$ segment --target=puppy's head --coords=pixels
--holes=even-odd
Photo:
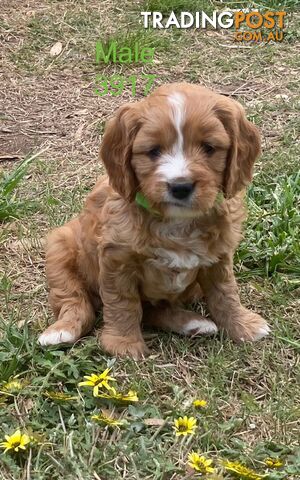
[[[159,87],[152,95],[139,102],[125,105],[118,110],[115,117],[108,122],[101,147],[100,153],[108,173],[111,185],[123,197],[129,201],[133,201],[137,192],[141,192],[145,196],[152,207],[168,217],[194,217],[206,212],[213,207],[220,191],[228,198],[232,197],[251,181],[254,162],[260,152],[260,138],[256,127],[246,119],[243,108],[235,101],[210,91],[200,86],[185,84],[173,84]]]

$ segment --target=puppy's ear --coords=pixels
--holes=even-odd
[[[223,123],[225,128],[229,134],[231,139],[231,146],[228,155],[225,172],[223,186],[224,193],[227,198],[233,197],[241,190],[251,182],[252,178],[253,168],[255,161],[261,152],[261,143],[259,131],[254,124],[247,120],[243,107],[237,102],[231,99],[225,98],[221,100],[221,105],[217,107],[217,114]]]
[[[100,158],[102,159],[108,174],[111,186],[124,198],[130,202],[134,199],[138,184],[134,171],[131,164],[132,151],[132,147],[135,136],[140,126],[137,111],[134,104],[128,104],[119,108],[115,116],[107,122],[100,150]]]

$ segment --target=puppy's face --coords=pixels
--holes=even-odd
[[[221,186],[226,163],[227,152],[230,146],[230,138],[222,123],[213,111],[209,102],[205,95],[201,97],[198,93],[177,91],[164,95],[157,95],[152,98],[144,115],[142,124],[133,142],[132,149],[132,165],[142,191],[153,206],[167,216],[195,216],[200,212],[204,212],[212,207]]]
[[[254,126],[247,121],[241,107],[235,102],[201,87],[185,84],[174,84],[161,87],[149,97],[141,102],[124,106],[109,125],[104,137],[101,152],[113,186],[122,195],[131,201],[137,192],[142,192],[152,207],[168,217],[194,217],[206,212],[213,207],[219,191],[230,197],[250,181],[253,163],[259,152],[259,138]]]

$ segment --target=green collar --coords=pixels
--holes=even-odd
[[[140,192],[138,192],[135,197],[135,200],[136,204],[140,206],[151,213],[155,215],[161,216],[161,213],[158,211],[154,209],[152,209],[147,198]]]
[[[224,197],[223,192],[218,192],[218,193],[215,200],[215,205],[219,205],[224,201]]]

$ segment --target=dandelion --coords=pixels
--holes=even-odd
[[[82,382],[79,383],[78,386],[88,386],[93,387],[93,394],[95,397],[98,396],[99,390],[99,388],[103,387],[109,391],[114,389],[110,386],[108,382],[111,381],[115,381],[115,379],[107,374],[112,370],[108,368],[105,371],[100,374],[92,374],[88,376],[83,376],[86,380]]]
[[[119,421],[118,420],[111,417],[107,416],[103,414],[94,414],[96,415],[92,415],[91,418],[92,420],[98,423],[105,424],[109,426],[120,426],[124,424],[123,422]]]
[[[5,391],[8,392],[12,391],[21,390],[22,388],[22,383],[18,380],[14,378],[10,381],[3,384],[1,388]]]
[[[194,417],[190,417],[184,416],[174,420],[174,429],[176,436],[187,435],[194,434],[197,427],[197,421]]]
[[[127,394],[117,393],[117,392],[112,386],[109,392],[110,393],[102,393],[102,392],[97,395],[97,398],[107,399],[108,400],[112,400],[129,403],[138,402],[139,400],[137,393],[136,391],[130,390]]]
[[[205,408],[206,408],[207,404],[207,402],[208,401],[197,399],[193,401],[193,406],[196,408],[200,408],[198,409]]]
[[[121,394],[121,396],[120,400],[124,402],[138,402],[138,400],[139,400],[136,392],[131,390],[126,394],[124,395]]]
[[[284,465],[284,461],[282,459],[278,458],[270,458],[272,457],[265,459],[264,463],[265,463],[268,468],[272,468],[277,469],[275,468],[280,468]]]
[[[27,445],[30,443],[30,439],[28,435],[26,434],[22,434],[20,430],[15,431],[11,436],[5,434],[5,439],[7,440],[0,443],[0,447],[5,449],[4,452],[5,453],[10,450],[17,452],[19,451],[19,449],[25,450]]]
[[[23,386],[22,382],[15,377],[13,378],[7,382],[6,382],[1,385],[0,392],[1,393],[5,395],[11,395],[18,392],[22,390]]]
[[[257,472],[245,466],[238,462],[234,462],[227,460],[222,463],[224,467],[227,471],[232,472],[239,476],[240,479],[247,480],[259,480],[266,477],[267,475],[257,473]]]
[[[42,394],[46,397],[52,399],[50,400],[65,401],[77,400],[78,397],[77,396],[73,396],[64,392],[57,392],[51,391],[47,391]]]
[[[188,465],[198,472],[202,474],[207,474],[214,473],[215,469],[211,466],[213,460],[209,460],[204,457],[193,451],[188,455]]]

